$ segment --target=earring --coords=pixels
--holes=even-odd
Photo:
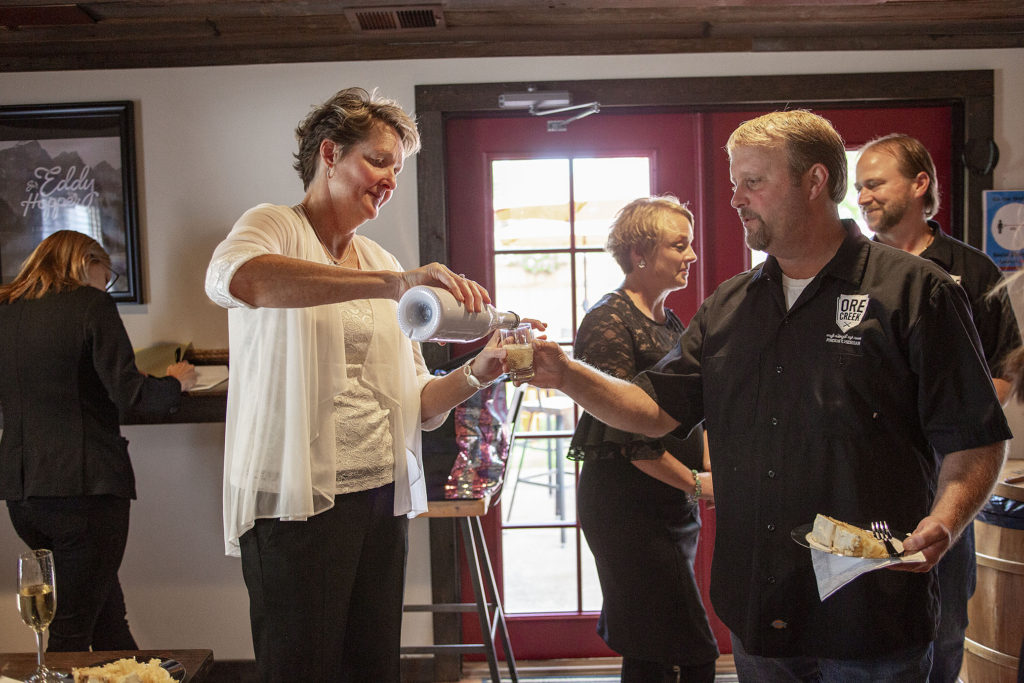
[[[640,269],[645,269],[647,264],[644,260],[642,260],[638,263],[637,267]]]
[[[329,179],[334,177],[334,166],[329,166],[327,174],[327,176]]]

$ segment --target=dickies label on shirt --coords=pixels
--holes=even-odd
[[[862,322],[866,313],[869,301],[869,295],[865,294],[840,294],[837,299],[836,314],[836,323],[841,332],[845,333]]]

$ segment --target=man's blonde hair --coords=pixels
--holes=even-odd
[[[793,180],[797,181],[815,164],[821,163],[828,172],[828,187],[830,199],[837,204],[842,202],[847,192],[847,166],[845,145],[841,137],[828,120],[807,110],[789,110],[770,113],[742,123],[729,137],[726,148],[731,158],[736,147],[761,147],[785,150]]]

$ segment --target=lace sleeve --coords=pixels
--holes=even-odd
[[[593,309],[584,319],[579,328],[574,348],[574,356],[584,362],[620,379],[630,380],[638,373],[633,352],[633,342],[626,325],[619,313],[606,306]]]
[[[574,357],[619,379],[632,380],[643,368],[638,365],[638,356],[646,355],[640,348],[647,344],[638,340],[645,337],[640,328],[644,323],[637,318],[628,302],[615,292],[604,298],[590,310],[580,325],[574,346]],[[568,457],[573,460],[625,457],[630,460],[659,458],[664,449],[660,441],[612,428],[587,413],[582,413],[569,448]]]

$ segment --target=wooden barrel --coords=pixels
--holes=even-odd
[[[976,540],[977,588],[968,605],[969,625],[966,632],[964,659],[964,672],[969,683],[1016,683],[1021,645],[1024,636],[1024,531],[975,519],[974,524]],[[1004,467],[993,494],[1015,501],[1024,502],[1024,460],[1009,460]]]

